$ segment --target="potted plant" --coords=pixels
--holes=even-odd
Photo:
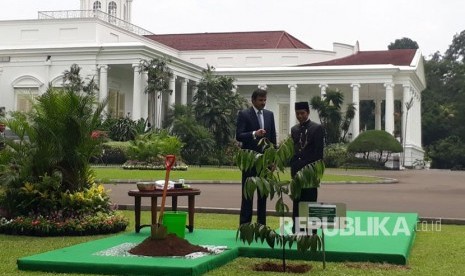
[[[256,189],[264,196],[269,196],[271,200],[276,195],[278,199],[275,207],[277,212],[282,218],[289,213],[289,208],[284,202],[283,198],[285,194],[289,195],[293,200],[300,197],[302,187],[303,188],[319,187],[320,182],[324,172],[324,164],[322,160],[317,161],[306,166],[296,174],[295,178],[290,181],[280,180],[280,173],[284,173],[286,167],[289,163],[293,155],[293,143],[292,139],[288,138],[277,147],[272,146],[266,139],[262,139],[260,143],[264,148],[264,153],[259,153],[249,150],[240,150],[236,156],[236,163],[242,172],[255,168],[257,175],[253,177],[249,177],[246,181],[244,192],[246,197],[252,197]],[[291,248],[295,241],[298,250],[304,252],[308,250],[315,251],[320,250],[322,245],[321,238],[317,235],[300,235],[286,234],[282,224],[278,233],[268,226],[255,223],[247,223],[241,225],[237,232],[236,238],[248,243],[249,245],[254,241],[266,242],[272,249],[277,245],[282,247],[282,271],[286,272],[286,261],[285,248],[287,244]]]
[[[424,159],[424,168],[426,169],[430,169],[431,165],[431,161],[432,161],[430,157],[429,156],[425,154]]]

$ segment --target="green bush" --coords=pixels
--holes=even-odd
[[[347,145],[342,143],[334,143],[336,144],[331,144],[325,147],[324,152],[324,162],[326,167],[337,168],[342,166],[347,163],[348,155],[347,149]]]
[[[432,165],[434,168],[447,169],[463,170],[465,167],[465,143],[457,136],[451,136],[444,139],[439,140],[429,147],[429,155],[432,160]]]
[[[135,140],[130,142],[130,145],[128,149],[128,155],[129,159],[134,160],[150,163],[159,163],[164,164],[164,156],[170,154],[176,155],[179,159],[180,155],[181,149],[183,145],[179,138],[169,135],[167,131],[161,130],[163,131],[153,132],[138,136]]]
[[[349,153],[356,154],[356,153],[363,154],[363,159],[376,159],[378,163],[383,164],[387,162],[392,152],[393,153],[398,153],[403,151],[402,145],[390,134],[385,131],[381,130],[369,130],[359,134],[356,139],[349,144],[347,149]]]
[[[105,142],[102,146],[102,151],[100,155],[94,156],[90,161],[95,164],[101,163],[106,164],[121,164],[125,163],[128,159],[127,155],[128,149],[130,145],[129,142],[108,141],[110,142]]]
[[[113,213],[109,199],[102,186],[95,184],[89,160],[102,152],[101,144],[106,138],[106,132],[99,130],[101,123],[100,118],[107,102],[97,102],[95,84],[92,80],[86,85],[79,75],[80,68],[76,65],[72,65],[70,70],[63,73],[65,81],[63,88],[48,88],[46,92],[38,97],[34,103],[32,111],[28,113],[14,112],[5,120],[6,125],[17,136],[16,140],[5,139],[6,148],[0,152],[0,181],[1,189],[0,210],[9,220],[3,224],[5,233],[34,234],[50,232],[53,226],[45,222],[57,218],[53,222],[76,225],[56,233],[62,235],[92,232],[86,229],[84,223],[98,213],[102,213],[104,217],[110,217]],[[106,231],[121,231],[121,223],[116,227],[102,225],[96,228],[98,233]],[[29,222],[26,224],[15,224],[16,219]]]
[[[136,137],[137,133],[136,127],[136,123],[128,117],[123,117],[125,118],[120,118],[116,120],[116,121],[109,129],[109,138],[115,141],[127,141],[132,140]]]

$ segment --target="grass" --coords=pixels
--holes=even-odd
[[[321,262],[304,262],[312,264],[313,268],[309,273],[300,275],[403,275],[462,275],[465,270],[465,263],[463,259],[465,252],[465,245],[463,238],[464,226],[442,225],[441,229],[428,229],[420,227],[411,253],[409,265],[403,266],[384,264],[362,263],[327,263],[327,268],[323,271]],[[56,237],[52,238],[34,237],[0,235],[0,275],[18,275],[22,276],[43,275],[54,275],[59,276],[68,275],[79,276],[88,274],[64,274],[23,271],[17,270],[16,262],[18,258],[101,238],[106,236],[78,237]],[[284,276],[288,274],[276,273],[260,273],[252,271],[251,267],[256,263],[262,262],[264,259],[239,258],[221,267],[207,273],[208,276],[229,275],[247,275],[252,274]],[[238,221],[238,215],[196,213],[196,228],[236,229]],[[273,216],[268,219],[270,226],[278,226],[278,219]],[[142,222],[150,222],[149,212],[142,212]],[[134,215],[132,211],[124,211],[125,215],[130,218],[131,224],[134,220]],[[134,226],[130,224],[126,231],[133,231]],[[289,261],[289,263],[305,263],[302,261]]]
[[[171,171],[170,176],[171,179],[201,180],[220,181],[220,180],[227,181],[240,181],[241,177],[241,171],[235,168],[202,167],[192,167],[185,171]],[[130,179],[153,180],[164,179],[165,175],[165,171],[155,170],[125,170],[121,168],[109,167],[107,168],[97,167],[92,169],[94,170],[97,178],[105,182],[107,182],[113,179],[122,179],[126,180]],[[381,180],[377,177],[348,175],[330,174],[325,174],[323,178],[323,182],[336,182],[347,181],[370,182],[375,182]],[[281,176],[283,180],[290,180],[290,172],[288,171]]]

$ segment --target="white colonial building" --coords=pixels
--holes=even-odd
[[[140,73],[139,63],[142,59],[149,60],[155,57],[168,56],[171,60],[170,67],[174,74],[170,84],[172,92],[169,96],[161,97],[156,104],[160,120],[152,123],[159,126],[167,108],[174,103],[189,104],[195,92],[195,84],[200,80],[202,71],[208,64],[214,66],[218,73],[236,78],[237,92],[249,99],[252,91],[257,87],[264,87],[269,91],[267,108],[274,111],[279,139],[287,137],[291,127],[296,121],[293,108],[296,101],[308,101],[315,96],[324,96],[327,89],[338,89],[343,92],[346,103],[354,103],[358,108],[364,100],[373,106],[373,122],[361,117],[358,110],[351,126],[351,140],[364,130],[372,128],[383,129],[401,139],[406,147],[405,165],[410,166],[414,160],[423,158],[421,139],[421,91],[426,87],[421,53],[417,50],[361,51],[357,42],[353,45],[334,43],[332,50],[315,50],[284,31],[156,35],[130,23],[132,0],[81,0],[81,10],[39,12],[38,19],[24,20],[0,21],[0,107],[4,107],[6,111],[27,111],[30,107],[30,98],[45,92],[48,85],[62,86],[63,72],[75,63],[82,68],[81,75],[90,78],[94,77],[99,85],[99,98],[109,97],[108,111],[115,116],[125,116],[129,114],[133,119],[146,118],[148,114],[148,98],[144,91],[147,75]],[[405,104],[413,99],[413,106],[407,111]],[[318,120],[316,112],[311,112],[312,120]]]

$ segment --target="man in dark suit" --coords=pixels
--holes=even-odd
[[[252,94],[252,107],[239,112],[237,119],[236,140],[242,143],[241,149],[247,149],[262,153],[263,149],[257,144],[261,139],[265,137],[273,144],[276,145],[276,133],[274,120],[274,116],[272,112],[264,109],[267,98],[267,90],[257,89]],[[242,197],[240,215],[240,224],[246,223],[250,223],[252,219],[252,212],[253,198],[245,198],[243,193],[245,186],[246,179],[252,176],[256,176],[256,171],[253,169],[250,171],[242,173]],[[267,198],[258,194],[257,205],[257,222],[266,226],[266,202]]]
[[[297,172],[307,165],[323,158],[324,142],[324,128],[319,124],[314,122],[309,119],[309,106],[308,102],[295,102],[295,109],[296,117],[299,123],[291,128],[291,136],[294,143],[294,155],[291,161],[291,173],[292,179],[297,173]],[[318,192],[317,188],[306,188],[301,190],[301,195],[299,199],[293,201],[293,220],[295,225],[296,221],[295,220],[299,215],[299,202],[304,201],[317,202]]]

